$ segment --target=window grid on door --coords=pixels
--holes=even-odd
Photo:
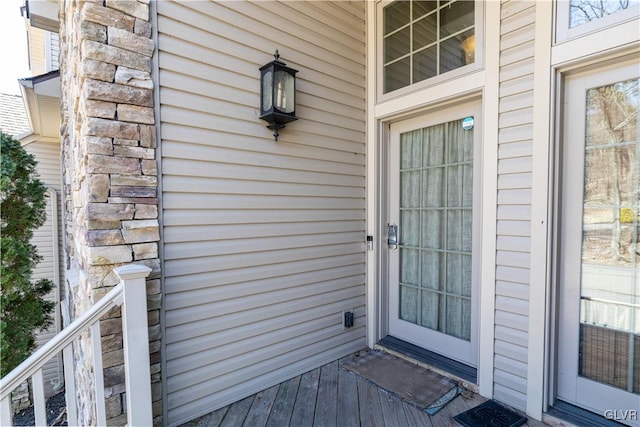
[[[401,319],[466,340],[470,340],[472,193],[473,132],[462,130],[462,120],[451,122],[401,134],[400,179],[400,288],[399,311]]]

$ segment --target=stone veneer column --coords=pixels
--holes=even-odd
[[[154,45],[150,23],[149,0],[60,0],[60,13],[63,171],[65,196],[65,235],[69,276],[66,293],[69,320],[78,316],[119,282],[112,268],[129,263],[142,263],[153,269],[147,281],[148,311],[154,423],[162,424],[160,353],[161,333],[159,320],[161,302],[158,216],[156,146],[153,88],[151,68]],[[101,324],[107,417],[110,425],[125,425],[123,352],[119,310],[114,310]],[[84,425],[95,425],[95,412],[90,384],[92,380],[91,347],[84,341],[75,351],[77,391],[80,398],[79,421]]]

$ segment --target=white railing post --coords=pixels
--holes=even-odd
[[[150,367],[147,311],[147,300],[145,279],[151,271],[149,267],[131,264],[114,269],[123,284],[123,303],[122,310],[125,381],[127,389],[126,397],[127,407],[127,425],[132,426],[152,426],[151,380]]]

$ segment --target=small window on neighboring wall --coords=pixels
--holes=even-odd
[[[388,93],[475,63],[476,59],[476,27],[477,6],[474,1],[466,0],[449,1],[439,0],[432,1],[422,0],[398,0],[383,6],[381,15],[382,49],[382,93]]]
[[[557,2],[557,17],[556,21],[557,31],[557,41],[559,42],[591,32],[595,31],[632,19],[637,19],[640,11],[640,0],[562,0]]]

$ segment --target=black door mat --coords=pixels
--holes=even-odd
[[[432,415],[436,413],[457,396],[462,391],[456,382],[437,373],[400,358],[381,351],[363,351],[340,360],[342,367],[394,394],[407,402]]]
[[[504,407],[493,400],[489,400],[467,411],[457,415],[453,418],[461,425],[467,427],[514,427],[522,425],[527,421],[526,417],[520,415],[515,412]]]

